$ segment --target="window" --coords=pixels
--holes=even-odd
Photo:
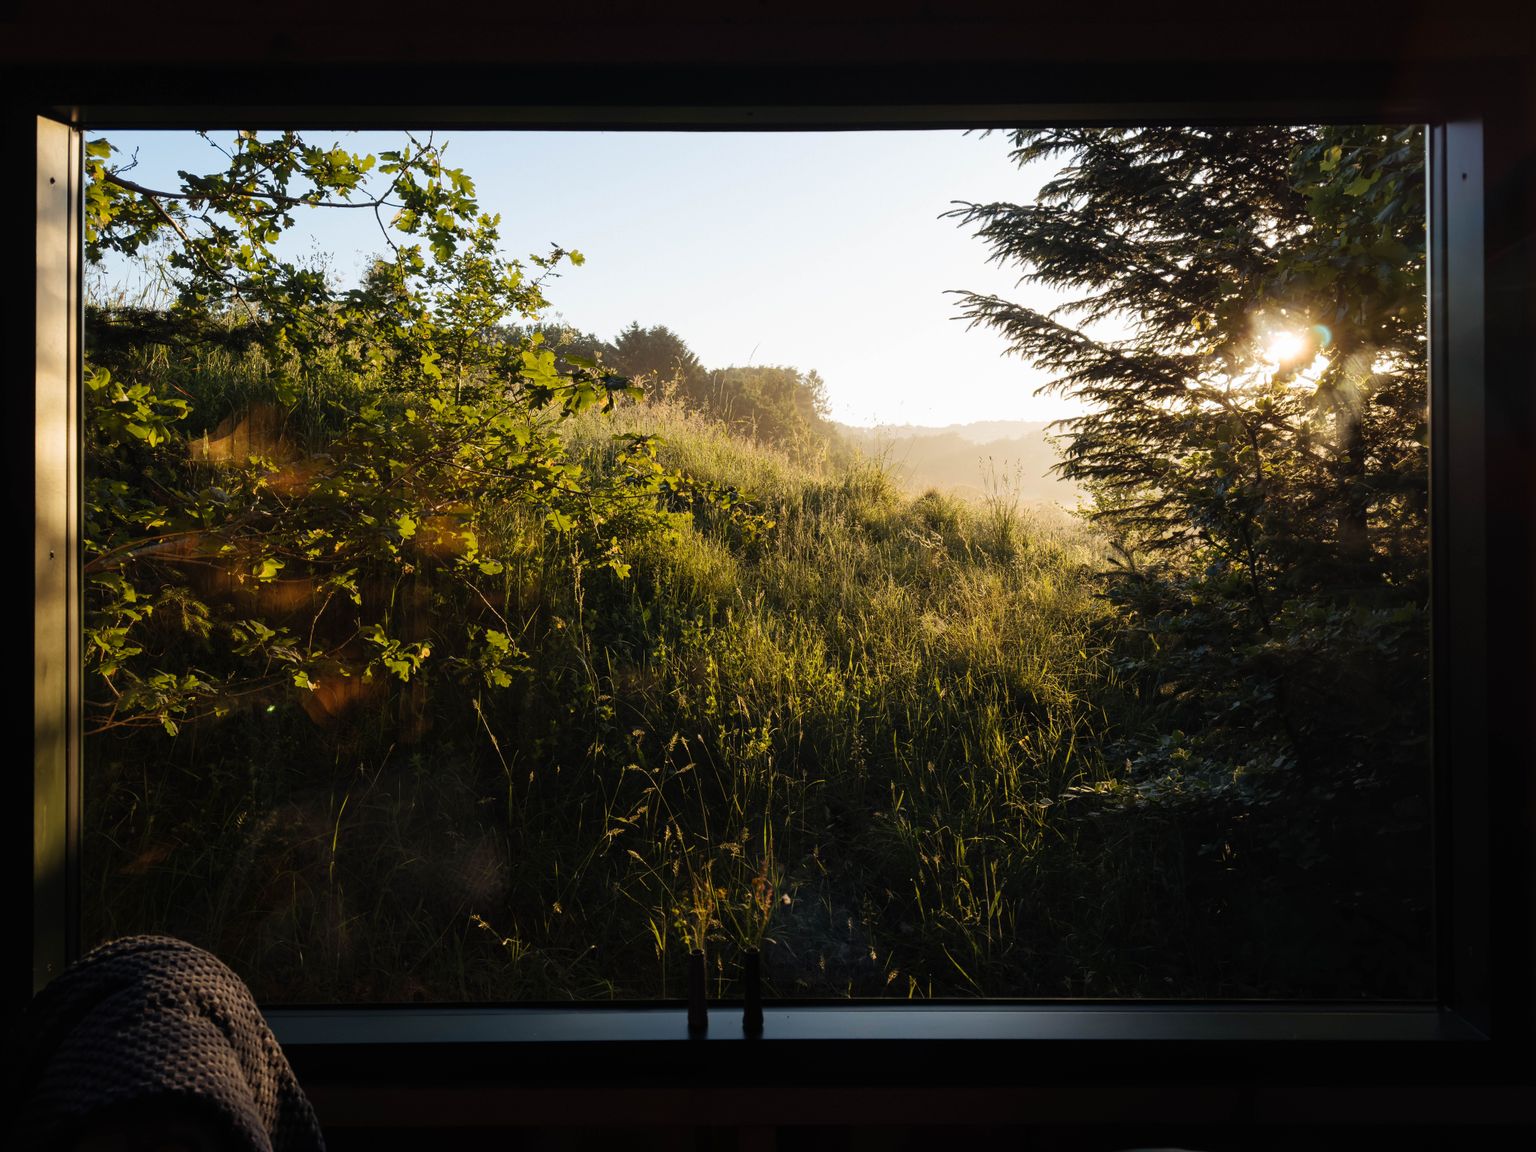
[[[676,999],[700,951],[714,998],[734,996],[751,949],[770,998],[1430,999],[1433,991],[1423,133],[1416,125],[1135,128],[1031,133],[522,134],[333,136],[116,134],[90,142],[88,206],[126,197],[97,227],[86,307],[85,729],[81,891],[84,941],[162,930],[216,947],[267,1003]],[[186,210],[176,170],[281,170],[296,157],[351,203],[384,196],[381,212],[295,209],[297,240],[331,254],[330,287],[281,249],[277,193]],[[1082,383],[1043,411],[1074,414],[1063,447],[1096,502],[1091,530],[1037,500],[1054,457],[1031,386],[1071,371]],[[111,284],[152,203],[161,244],[144,273],[175,281],[176,307],[126,304]],[[1016,268],[987,277],[982,239],[1048,267],[1062,289],[1014,303]],[[498,214],[503,247],[553,234],[583,247],[508,264],[461,189]],[[1092,293],[1091,346],[1038,322]],[[249,231],[238,248],[189,247],[221,219]],[[989,205],[1053,181],[1030,215]],[[627,305],[650,324],[585,331]],[[884,463],[851,416],[887,425]],[[917,469],[948,454],[966,462],[933,479]],[[1009,341],[1054,372],[1001,355]]]
[[[1442,996],[1450,1013],[1413,1009],[1364,1013],[1194,1008],[1172,1012],[1027,1006],[1013,1009],[935,1007],[914,1012],[865,1008],[786,1008],[772,1024],[778,1037],[835,1040],[862,1035],[905,1039],[1141,1036],[1166,1039],[1207,1035],[1232,1039],[1283,1036],[1326,1040],[1342,1034],[1386,1041],[1474,1034],[1488,1019],[1481,979],[1489,964],[1478,907],[1491,867],[1477,858],[1485,816],[1478,806],[1486,780],[1476,766],[1464,774],[1447,771],[1451,758],[1485,766],[1486,756],[1475,743],[1483,729],[1481,683],[1488,641],[1479,587],[1483,561],[1480,467],[1486,448],[1481,423],[1482,388],[1478,358],[1482,267],[1476,256],[1481,231],[1477,125],[1459,123],[1432,128],[1433,190],[1431,273],[1435,296],[1431,327],[1438,406],[1449,413],[1436,448],[1448,463],[1435,482],[1455,540],[1437,537],[1437,615],[1436,686],[1448,685],[1453,697],[1437,704],[1446,723],[1437,734],[1437,757],[1454,849],[1447,874],[1450,921],[1441,931],[1452,958]],[[367,1044],[410,1038],[528,1038],[536,1047],[539,1038],[663,1038],[676,1022],[661,1011],[508,1012],[455,1012],[340,1015],[323,1011],[279,1016],[279,1032],[293,1043],[335,1041],[350,1030],[351,1043]],[[46,662],[38,706],[49,708],[57,733],[44,721],[39,744],[45,787],[62,796],[70,786],[69,685],[60,680],[51,698],[45,692],[62,665]],[[72,351],[66,342],[39,342],[39,356],[55,355],[58,392],[40,389],[40,436],[55,450],[40,453],[40,467],[56,466],[54,487],[67,487],[77,467],[69,458],[71,412],[62,407],[49,429],[42,400],[65,395]],[[39,656],[73,642],[72,597],[60,591],[39,598]],[[69,178],[71,134],[46,125],[39,131],[40,150],[52,149],[39,171]],[[68,211],[52,231],[39,230],[40,275],[60,276],[58,253],[70,247]],[[68,915],[52,919],[36,936],[55,959],[67,949]],[[69,542],[68,497],[57,502],[58,522],[40,521],[39,532]],[[50,337],[79,338],[67,306],[39,330]],[[68,866],[62,843],[42,868],[44,876],[62,881]],[[56,908],[42,900],[38,914],[46,919]],[[58,587],[66,591],[73,578],[60,573]],[[55,557],[72,555],[71,548],[54,548]],[[40,478],[40,493],[52,486]]]

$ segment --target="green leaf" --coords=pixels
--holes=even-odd
[[[523,353],[521,371],[524,376],[537,384],[554,385],[561,380],[556,367],[554,351],[546,349]]]
[[[1345,196],[1358,197],[1368,192],[1380,178],[1381,173],[1377,172],[1368,177],[1359,177],[1344,189]]]
[[[299,381],[286,375],[278,375],[273,382],[274,392],[278,400],[283,406],[291,408],[297,405],[302,396],[302,390]]]
[[[276,636],[276,631],[268,627],[260,620],[252,619],[243,620],[235,630],[237,636],[244,634],[257,643],[264,643]]]

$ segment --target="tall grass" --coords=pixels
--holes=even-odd
[[[178,735],[102,733],[87,746],[86,919],[92,938],[153,928],[211,944],[269,1001],[628,998],[680,995],[685,951],[704,948],[721,994],[730,992],[738,949],[761,946],[771,993],[804,996],[1026,996],[1133,990],[1094,937],[1066,794],[1107,780],[1099,743],[1113,682],[1104,642],[1105,611],[1088,578],[1100,560],[1092,537],[995,500],[974,506],[937,492],[905,497],[877,462],[793,459],[663,404],[583,418],[566,429],[590,469],[610,467],[615,432],[660,432],[668,465],[749,493],[775,526],[750,542],[701,513],[631,543],[628,579],[576,565],[560,541],[510,508],[488,517],[507,565],[499,611],[519,626],[532,669],[506,690],[431,687],[425,738],[407,740],[392,701],[362,705],[343,722],[319,728],[292,702],[189,725]],[[198,393],[199,412],[221,419],[264,395],[267,368],[256,353],[185,376],[166,362],[142,365]],[[341,380],[318,384],[300,409],[300,436],[317,440],[346,398]],[[436,605],[438,630],[452,633],[454,605]]]

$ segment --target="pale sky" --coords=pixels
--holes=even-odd
[[[955,319],[960,307],[946,289],[968,289],[1041,304],[1048,296],[1017,285],[1018,272],[988,264],[986,248],[952,220],[938,218],[958,200],[1030,202],[1050,169],[1019,170],[1009,161],[1007,139],[948,131],[831,133],[447,132],[447,161],[473,177],[481,207],[502,215],[501,234],[509,257],[544,251],[555,244],[584,253],[585,266],[567,268],[545,288],[552,307],[546,317],[610,339],[628,323],[664,324],[682,337],[708,368],[750,364],[816,369],[827,382],[832,418],[851,424],[946,424],[996,419],[1053,420],[1078,410],[1058,397],[1032,395],[1042,377],[1020,359],[1004,356],[1000,337]],[[330,252],[335,270],[347,283],[384,244],[371,212],[315,210],[301,216],[288,252]],[[140,157],[132,178],[152,187],[175,187],[179,167],[198,173],[216,170],[220,156],[192,133],[103,132],[115,145]],[[369,153],[400,146],[403,135],[311,132],[307,140]],[[129,277],[121,265],[108,269],[108,286]]]

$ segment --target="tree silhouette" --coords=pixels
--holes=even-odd
[[[993,260],[1065,295],[1066,303],[1045,311],[992,295],[960,293],[966,319],[1004,334],[1012,352],[1047,370],[1051,388],[1089,404],[1087,414],[1062,422],[1063,476],[1082,483],[1092,498],[1087,514],[1111,541],[1104,591],[1118,609],[1112,643],[1128,694],[1103,745],[1120,775],[1105,814],[1125,820],[1122,844],[1143,833],[1147,805],[1173,815],[1183,842],[1195,846],[1184,882],[1204,918],[1190,933],[1238,969],[1313,971],[1313,987],[1351,994],[1383,956],[1393,957],[1405,992],[1427,988],[1428,851],[1425,798],[1429,784],[1427,402],[1422,134],[1417,128],[1357,126],[1021,129],[1010,136],[1015,163],[1061,162],[1032,205],[965,203],[950,213],[987,243]]]

